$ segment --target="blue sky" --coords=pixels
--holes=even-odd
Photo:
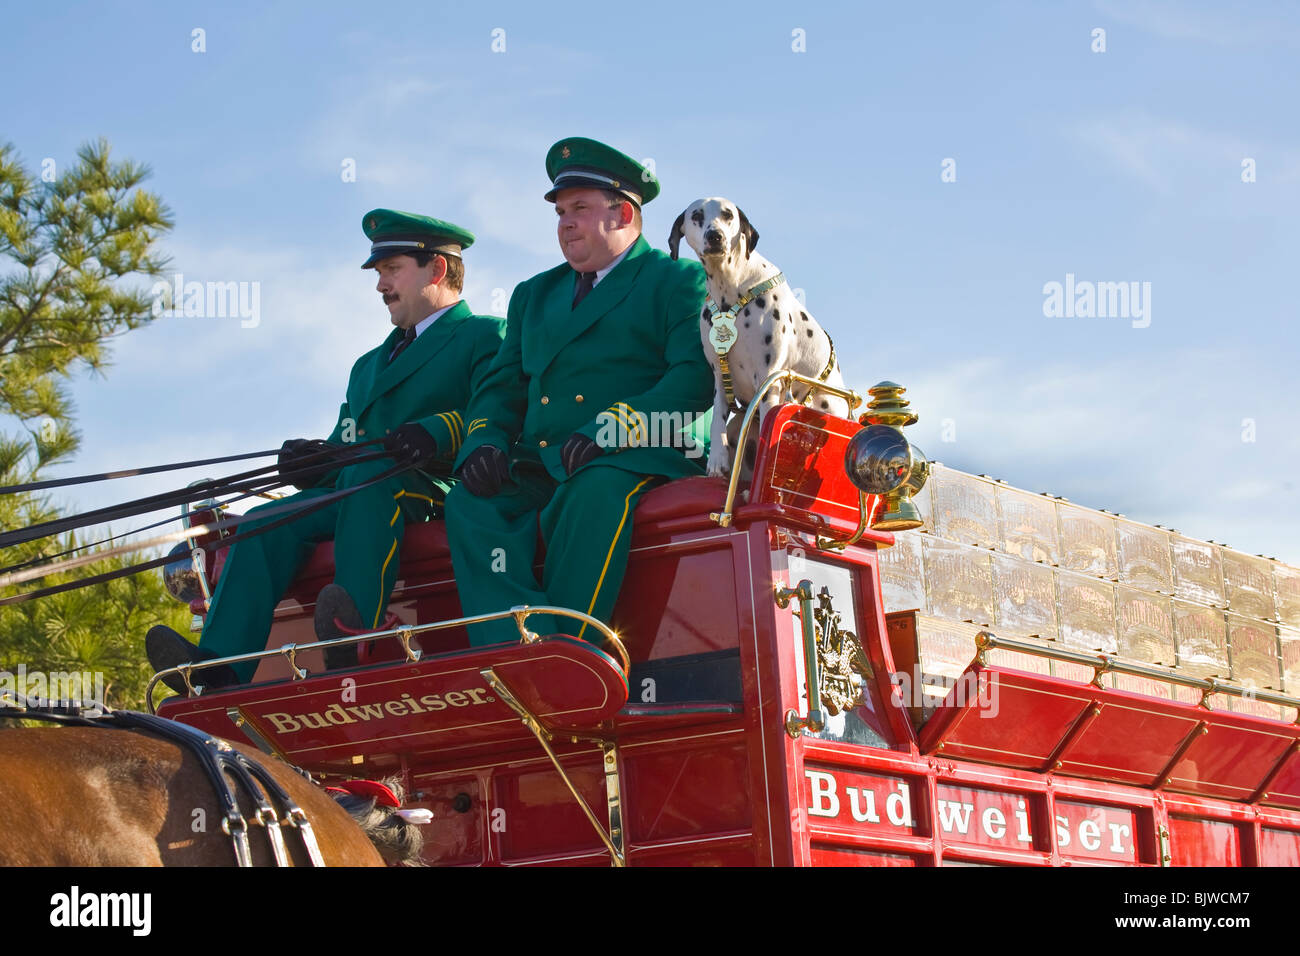
[[[7,89],[0,129],[34,171],[45,156],[66,165],[81,142],[105,135],[119,156],[146,162],[178,225],[164,245],[187,280],[260,283],[260,322],[245,329],[236,318],[165,318],[120,340],[106,378],[79,377],[73,389],[84,447],[68,474],[276,446],[285,438],[324,436],[333,424],[352,361],[387,335],[389,319],[363,261],[362,213],[378,205],[415,210],[466,225],[480,238],[468,255],[466,297],[476,311],[502,313],[513,284],[560,262],[542,157],[564,135],[593,136],[655,163],[664,191],[646,210],[646,237],[662,248],[675,215],[698,196],[723,195],[740,204],[761,233],[760,250],[781,267],[834,338],[849,382],[861,390],[884,378],[904,383],[922,419],[911,438],[944,463],[1300,564],[1296,264],[1300,247],[1299,12],[1293,4],[1099,3],[788,4],[784,3],[621,5],[592,14],[530,4],[435,5],[98,3],[7,10],[0,54]],[[1150,283],[1150,320],[1044,316],[1044,284],[1077,281]],[[98,504],[121,489],[67,496],[75,507]],[[132,494],[169,486],[175,479],[134,485]],[[1256,182],[1241,181],[1244,159],[1254,159]],[[1093,52],[1095,28],[1105,29],[1106,52]],[[942,182],[944,160],[955,160],[956,181]],[[193,52],[193,29],[203,29],[206,52]],[[354,160],[356,182],[340,174]]]

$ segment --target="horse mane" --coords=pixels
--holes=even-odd
[[[370,840],[387,864],[402,866],[425,866],[420,857],[423,846],[424,838],[419,825],[406,821],[393,808],[377,805],[376,799],[345,792],[329,791],[330,795],[350,815]],[[401,803],[406,801],[406,795],[399,778],[394,776],[379,781],[391,789]]]

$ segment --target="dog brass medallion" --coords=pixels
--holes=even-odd
[[[719,354],[725,354],[730,351],[737,337],[737,332],[734,319],[722,315],[714,318],[709,334],[710,342]]]

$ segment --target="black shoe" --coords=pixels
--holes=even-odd
[[[317,639],[321,641],[331,640],[363,632],[364,628],[359,611],[347,591],[340,585],[332,583],[323,588],[318,595],[314,617],[314,628]],[[357,644],[323,649],[326,670],[332,670],[358,666]]]
[[[217,655],[192,643],[172,629],[164,625],[156,625],[147,632],[145,643],[147,657],[155,672],[185,664],[197,663],[215,658]],[[207,668],[191,674],[191,683],[212,690],[241,683],[233,669],[226,665],[213,668]],[[188,692],[180,674],[170,674],[163,678],[163,682],[176,693],[184,695]]]

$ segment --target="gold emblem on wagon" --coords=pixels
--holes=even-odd
[[[865,703],[865,682],[872,674],[871,666],[856,635],[840,628],[841,614],[833,609],[829,590],[823,586],[817,597],[819,607],[813,612],[817,626],[817,652],[821,678],[819,691],[822,702],[832,716],[852,710]]]
[[[818,607],[814,609],[813,582],[805,578],[792,588],[777,587],[773,594],[778,607],[788,608],[796,598],[799,604],[798,616],[803,634],[804,663],[806,686],[818,690],[808,692],[809,712],[804,718],[797,709],[786,710],[785,730],[793,739],[805,732],[819,733],[825,728],[826,714],[835,715],[855,709],[866,702],[866,680],[873,676],[871,665],[856,635],[840,628],[840,614],[833,609],[830,591],[824,586],[816,596]]]

